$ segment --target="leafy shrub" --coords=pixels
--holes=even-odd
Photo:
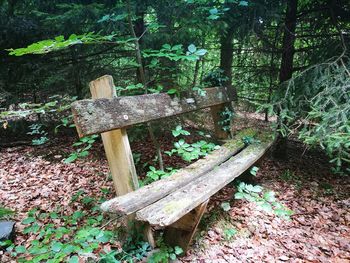
[[[169,176],[177,172],[177,169],[170,168],[166,168],[167,171],[157,170],[155,167],[151,166],[148,168],[151,169],[147,172],[146,177],[141,183],[141,185],[146,185],[153,182]]]
[[[11,215],[15,213],[15,212],[7,208],[3,207],[0,206],[0,219],[2,219]]]
[[[179,141],[174,143],[175,148],[170,151],[166,151],[165,153],[166,153],[170,156],[175,153],[179,156],[184,160],[188,162],[198,159],[202,156],[205,156],[212,151],[219,148],[220,146],[213,143],[207,143],[206,141],[202,140],[195,143],[190,144],[186,143],[184,139],[180,139]]]
[[[243,183],[245,182],[240,182],[237,188],[237,192],[234,194],[235,199],[245,199],[250,202],[253,202],[257,204],[259,208],[269,213],[273,213],[278,216],[288,219],[290,215],[292,215],[292,211],[288,209],[276,200],[275,196],[275,192],[269,191],[264,192],[262,187],[258,185],[252,186],[254,185]]]
[[[89,153],[89,151],[92,146],[95,142],[99,136],[97,135],[90,135],[92,136],[88,136],[81,138],[77,143],[76,141],[73,145],[74,147],[81,146],[77,150],[71,153],[69,157],[64,160],[65,163],[70,163],[75,161],[76,159],[86,157]]]

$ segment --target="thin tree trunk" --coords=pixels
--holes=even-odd
[[[297,19],[297,10],[298,0],[287,0],[287,6],[284,31],[283,40],[282,54],[280,70],[279,77],[280,84],[288,80],[292,77],[293,71],[293,59],[295,51],[294,45],[295,41],[295,35]],[[277,142],[274,154],[277,158],[286,159],[287,157],[287,137],[283,137],[282,134],[278,133],[277,138]],[[279,115],[278,117],[278,128],[280,128],[281,124],[285,122]],[[280,112],[277,113],[280,115]]]
[[[147,86],[145,74],[140,47],[139,39],[136,34],[134,28],[132,21],[131,14],[131,12],[130,1],[127,1],[128,13],[128,21],[131,34],[134,39],[136,57],[138,65],[138,70],[139,74],[138,76],[146,91],[147,93]],[[164,170],[164,167],[162,155],[161,151],[160,146],[155,136],[154,132],[150,123],[147,123],[148,130],[151,138],[152,142],[156,148],[156,149],[158,160],[160,170]]]
[[[221,35],[220,41],[221,45],[220,50],[220,67],[223,71],[224,74],[227,79],[224,84],[228,89],[230,91],[229,93],[231,97],[237,99],[237,93],[236,89],[232,86],[232,72],[233,50],[233,46],[234,28],[230,27],[227,31]]]

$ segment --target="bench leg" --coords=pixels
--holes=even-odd
[[[191,242],[196,230],[199,223],[205,211],[209,200],[206,201],[184,216],[174,223],[166,228],[164,234],[164,238],[165,242],[171,246],[178,246],[182,248],[184,252],[186,252]]]
[[[145,224],[144,234],[145,240],[147,240],[151,247],[154,248],[155,248],[156,244],[154,238],[154,234],[152,229],[150,225],[149,224]]]

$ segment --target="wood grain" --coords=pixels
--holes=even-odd
[[[236,137],[232,140],[230,140],[219,148],[205,157],[182,169],[170,176],[143,187],[135,191],[119,197],[110,200],[105,202],[101,205],[102,210],[123,215],[127,215],[135,212],[157,201],[165,196],[207,173],[219,165],[244,148],[244,144],[241,137],[245,134],[242,131],[241,135]]]
[[[189,213],[185,215],[174,223],[166,228],[164,232],[164,239],[166,243],[173,247],[178,246],[182,248],[184,252],[186,252],[190,244],[193,237],[202,217],[206,210],[207,205],[209,201],[209,199],[194,209]]]
[[[127,127],[133,125],[176,115],[222,104],[230,101],[225,87],[219,88],[210,88],[206,89],[206,96],[201,96],[196,94],[189,98],[183,98],[171,97],[166,93],[119,97],[81,100],[72,103],[72,110],[76,126],[80,137],[84,136]]]
[[[263,143],[249,146],[239,153],[215,169],[194,180],[183,187],[152,204],[140,210],[136,214],[136,219],[142,221],[148,222],[152,226],[164,227],[172,224],[188,213],[193,209],[210,198],[213,195],[245,171],[263,156],[265,152],[269,149],[273,142],[268,143]]]
[[[116,189],[117,197],[133,191],[138,187],[138,181],[135,167],[129,143],[128,136],[125,129],[119,129],[102,133],[101,135],[106,155],[113,180],[115,191]],[[89,83],[91,92],[93,99],[104,98],[112,98],[116,96],[112,77],[110,76],[104,76]]]

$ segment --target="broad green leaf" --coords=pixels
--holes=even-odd
[[[183,249],[181,247],[177,246],[175,246],[174,251],[174,253],[177,255],[181,255],[179,254],[183,253]]]
[[[68,262],[69,263],[79,263],[79,259],[78,256],[74,256],[70,257],[70,258]]]
[[[225,202],[221,203],[221,207],[225,212],[226,210],[226,212],[230,210],[231,208],[230,204],[228,202]]]
[[[190,44],[188,47],[188,51],[191,53],[197,52],[196,51],[197,49],[195,45],[194,44]]]
[[[52,251],[57,252],[58,252],[62,249],[63,245],[61,242],[54,241],[54,243],[52,243],[51,248]]]
[[[30,224],[36,221],[37,220],[33,217],[28,217],[22,221],[22,224],[27,225],[25,224]]]
[[[16,252],[19,253],[25,253],[26,252],[26,248],[22,245],[18,246],[16,246],[15,249]]]
[[[174,88],[169,90],[168,89],[167,94],[172,95],[177,93],[177,89]]]

